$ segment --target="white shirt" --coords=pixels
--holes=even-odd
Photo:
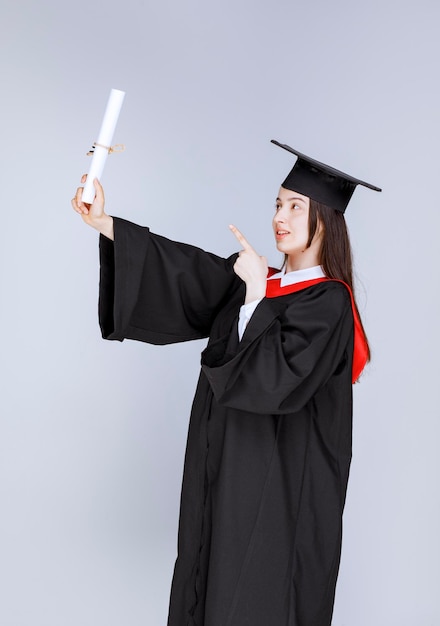
[[[281,279],[280,286],[283,287],[301,282],[318,278],[325,277],[325,274],[321,266],[314,266],[309,268],[288,272],[286,273],[285,268],[279,272],[269,277],[268,280],[277,279]],[[238,330],[239,340],[242,339],[245,329],[259,303],[263,299],[259,299],[243,305],[242,305],[240,309],[238,325]]]

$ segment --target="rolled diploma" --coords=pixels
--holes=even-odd
[[[125,92],[112,88],[108,101],[101,127],[96,143],[101,145],[96,145],[93,152],[92,161],[82,195],[83,202],[88,203],[92,203],[95,197],[95,191],[93,183],[95,178],[100,179],[102,175],[108,154],[108,150],[111,146],[115,129],[124,98]]]

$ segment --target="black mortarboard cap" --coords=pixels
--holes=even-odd
[[[381,189],[351,176],[313,159],[284,144],[272,140],[270,141],[276,145],[290,152],[298,157],[294,166],[282,184],[284,188],[300,193],[343,213],[349,202],[357,185],[362,185],[376,191],[381,191]]]

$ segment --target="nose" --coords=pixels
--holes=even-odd
[[[284,223],[286,219],[286,208],[284,207],[280,207],[276,212],[274,218],[274,220],[276,223],[280,222]]]

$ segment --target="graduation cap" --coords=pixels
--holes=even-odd
[[[368,183],[353,177],[307,156],[287,145],[272,140],[270,141],[276,145],[290,152],[298,157],[294,166],[282,184],[284,188],[300,193],[344,213],[357,185],[362,185],[380,193],[381,189]]]

